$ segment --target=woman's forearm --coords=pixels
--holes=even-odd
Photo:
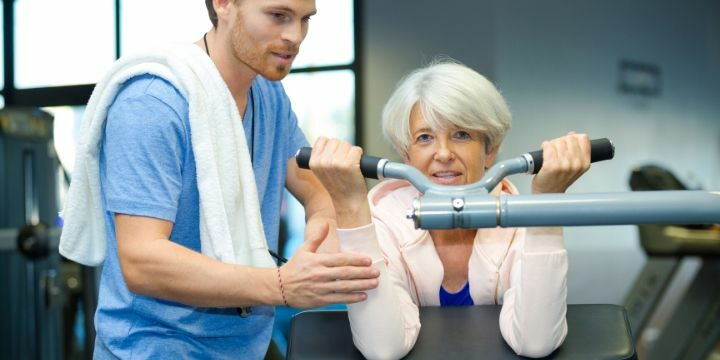
[[[534,229],[528,232],[519,261],[513,265],[510,288],[505,293],[500,319],[500,328],[504,338],[517,354],[529,357],[545,357],[562,344],[567,333],[566,312],[567,284],[566,280],[567,268],[567,252],[562,246],[561,232],[549,229]],[[543,246],[531,245],[531,241],[544,242]]]
[[[354,343],[364,356],[369,359],[398,359],[406,355],[415,344],[420,328],[418,308],[413,302],[401,279],[393,273],[378,245],[374,225],[370,224],[360,228],[350,229],[341,229],[338,234],[342,251],[362,253],[369,256],[373,259],[373,266],[380,270],[379,284],[377,288],[367,293],[368,297],[365,301],[348,306],[348,312]]]

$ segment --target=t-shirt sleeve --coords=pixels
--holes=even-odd
[[[281,113],[284,118],[288,133],[288,136],[286,145],[287,153],[285,154],[288,159],[294,156],[301,147],[306,147],[310,146],[304,133],[299,125],[297,117],[292,107],[291,102],[282,85],[280,82],[276,82],[276,90],[279,95],[282,110]]]
[[[119,100],[109,108],[103,142],[105,173],[102,184],[106,203],[106,210],[110,212],[157,218],[174,222],[177,211],[179,197],[182,189],[182,166],[185,156],[186,142],[182,119],[173,108],[161,100],[149,94],[144,94]]]
[[[287,154],[287,158],[293,157],[301,147],[308,147],[310,146],[303,131],[299,126],[295,113],[291,108],[290,113],[291,132],[290,141],[288,145],[289,154]]]

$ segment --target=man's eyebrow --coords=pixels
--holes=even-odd
[[[286,12],[293,14],[297,14],[295,10],[287,6],[283,5],[277,5],[276,6],[272,6],[269,8],[275,10],[279,11]],[[313,9],[312,11],[302,17],[308,17],[313,16],[317,14],[317,10]]]

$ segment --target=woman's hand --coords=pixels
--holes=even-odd
[[[589,137],[585,134],[577,134],[570,132],[566,136],[542,143],[543,159],[543,163],[542,167],[536,176],[532,179],[532,193],[536,194],[543,193],[562,193],[584,173],[590,168],[590,142]]]
[[[330,194],[335,208],[339,228],[350,228],[370,224],[370,213],[367,201],[367,190],[365,182],[360,170],[360,159],[362,155],[362,149],[340,140],[321,137],[314,144],[309,164],[310,168]]]

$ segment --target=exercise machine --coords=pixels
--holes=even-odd
[[[653,359],[706,359],[720,340],[720,260],[720,228],[715,225],[694,224],[690,225],[661,225],[647,224],[638,226],[641,246],[649,258],[634,283],[624,302],[638,349]],[[687,189],[670,171],[655,165],[644,165],[633,170],[630,179],[631,189],[638,191],[683,190]],[[680,271],[680,264],[689,256],[700,257],[700,268],[688,282],[689,286],[684,294],[673,294],[670,286],[672,282],[684,279]],[[670,315],[664,325],[643,339],[644,330],[648,329],[651,317],[657,314]],[[662,301],[668,304],[676,301],[674,309],[663,311],[660,305]]]
[[[408,221],[413,221],[416,228],[431,229],[512,227],[617,225],[638,224],[720,224],[720,192],[677,190],[612,193],[506,195],[494,196],[489,193],[507,176],[520,173],[535,174],[542,168],[542,151],[534,151],[498,163],[489,169],[481,180],[475,183],[459,186],[447,186],[432,183],[418,170],[406,164],[391,162],[386,159],[363,155],[360,165],[361,172],[366,177],[378,179],[391,178],[407,180],[420,191],[421,195],[415,199],[407,214]],[[591,140],[591,162],[613,159],[615,148],[608,139]],[[718,322],[704,321],[698,328],[708,334],[700,340],[692,340],[692,347],[700,352],[709,347],[713,336],[717,340]],[[701,309],[689,308],[678,318],[678,323],[690,316],[697,319],[707,312],[714,320],[720,310],[718,305]],[[297,163],[302,168],[308,169],[312,148],[301,148],[296,157]],[[716,266],[701,274],[705,280],[717,273]],[[720,304],[717,297],[711,299],[716,304]],[[680,332],[687,328],[681,326],[676,330]]]

